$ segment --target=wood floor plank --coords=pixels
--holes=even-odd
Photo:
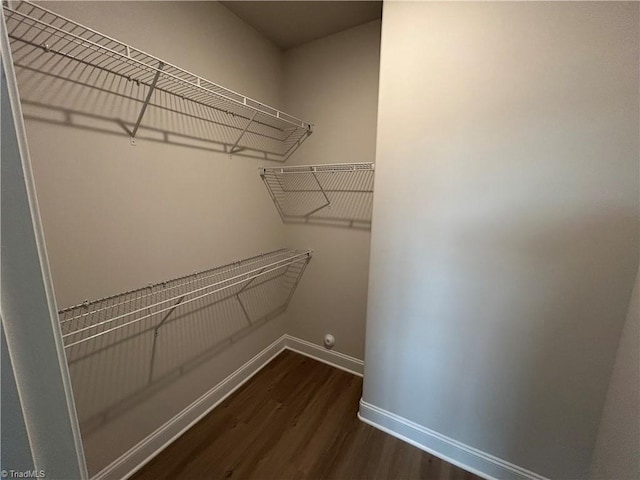
[[[481,480],[477,477],[357,420],[357,413],[363,379],[290,351],[285,351],[266,366],[248,382],[134,475],[131,480],[201,480],[205,479],[260,480],[347,480],[374,479]]]

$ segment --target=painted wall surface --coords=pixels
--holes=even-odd
[[[263,186],[256,172],[260,162],[236,156],[220,155],[202,148],[186,148],[176,143],[144,140],[157,137],[145,130],[146,123],[181,131],[190,129],[189,119],[150,107],[146,112],[137,147],[131,147],[127,133],[112,120],[123,112],[136,118],[141,105],[44,77],[36,77],[33,72],[17,69],[22,96],[46,236],[59,306],[64,307],[102,296],[153,283],[282,247],[283,233],[277,213],[263,198]],[[47,2],[45,7],[206,78],[276,107],[281,106],[281,52],[219,3],[213,2]],[[64,114],[45,107],[54,103],[67,111],[78,128],[56,127],[42,119],[56,120]],[[107,87],[109,79],[96,78],[95,85]]]
[[[587,478],[600,418],[638,264],[639,227],[638,4],[633,2],[527,3],[387,2],[383,16],[374,208],[369,286],[363,400],[472,447],[551,478]]]
[[[135,148],[118,120],[134,121],[142,104],[128,99],[128,95],[141,99],[134,83],[96,72],[73,83],[18,66],[18,75],[57,301],[60,308],[173,278],[283,247],[285,242],[284,229],[273,205],[264,198],[265,189],[256,171],[263,161],[218,153],[207,142],[184,139],[211,125],[194,124],[194,119],[152,106],[146,112]],[[284,333],[283,315],[229,343],[227,334],[246,326],[192,317],[178,321],[157,336],[165,345],[159,361],[168,374],[160,381],[149,374],[152,331],[111,349],[103,350],[70,366],[90,473],[95,473],[139,442]],[[216,2],[46,2],[46,7],[236,91],[278,107],[282,104],[282,52]],[[179,101],[156,93],[151,102],[181,109]],[[203,338],[212,339],[211,346],[222,341],[222,348],[203,350]],[[80,76],[79,69],[64,72]],[[101,347],[100,341],[87,347]]]
[[[640,279],[637,277],[625,324],[618,349],[593,456],[591,479],[612,479],[628,480],[640,478],[640,423],[637,421],[640,417]]]
[[[284,52],[284,100],[286,108],[314,121],[314,133],[287,164],[312,164],[374,162],[380,45],[380,21],[374,21],[303,45]],[[326,332],[336,337],[335,350],[362,359],[364,351],[364,329],[366,309],[370,230],[345,226],[287,223],[285,229],[288,245],[305,245],[314,250],[313,268],[309,268],[292,301],[288,312],[287,333],[320,345]]]

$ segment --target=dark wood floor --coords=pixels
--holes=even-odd
[[[356,417],[363,379],[292,352],[286,350],[229,398],[168,447],[134,476],[132,480],[270,479],[422,479],[475,480],[479,478],[359,421]]]

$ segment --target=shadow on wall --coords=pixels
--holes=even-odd
[[[101,133],[130,139],[135,131],[138,139],[216,152],[266,160],[284,162],[309,136],[298,127],[288,131],[224,109],[223,103],[219,108],[168,91],[135,78],[65,56],[59,56],[36,45],[24,44],[15,39],[12,45],[24,117],[28,120]],[[287,194],[285,204],[275,204],[284,223],[301,223],[370,230],[373,198],[373,171],[355,171],[347,176],[326,172],[317,173],[312,176],[273,174],[274,178]],[[272,199],[279,198],[279,192],[274,192]]]
[[[261,267],[260,258],[245,266],[225,271],[213,270],[61,310],[60,320],[80,424],[84,435],[90,434],[154,393],[177,379],[285,311],[306,264],[305,260],[277,268]],[[248,275],[260,268],[267,269],[267,273],[258,277]]]
[[[46,52],[38,46],[26,46],[16,41],[12,46],[24,116],[26,119],[131,138],[151,87],[149,83],[106,70],[89,64]],[[300,135],[299,129],[292,128],[290,132],[226,109],[222,101],[217,108],[203,102],[186,98],[156,87],[152,92],[135,138],[158,142],[259,159],[284,162],[304,141],[308,135]]]

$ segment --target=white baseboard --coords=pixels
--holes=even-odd
[[[293,351],[330,365],[336,368],[341,369],[358,376],[362,377],[364,370],[364,362],[361,360],[342,353],[327,349],[302,339],[288,335],[284,335],[286,348]]]
[[[283,335],[239,368],[181,412],[91,478],[91,480],[126,480],[156,456],[165,448],[200,420],[257,373],[282,351],[288,349],[356,375],[362,376],[364,363],[360,360],[341,353],[328,350],[301,339],[287,335]]]
[[[359,376],[363,376],[364,362],[356,358],[324,348],[307,341],[288,335],[283,335],[202,396],[189,406],[94,476],[91,480],[126,480],[245,383],[284,350],[288,349]],[[506,479],[525,480],[549,480],[542,476],[469,446],[361,400],[358,416],[362,421],[417,447],[488,480]]]
[[[252,377],[285,349],[285,337],[282,336],[251,359],[166,423],[91,478],[91,480],[124,480],[128,478],[156,456],[165,448],[200,420]]]
[[[548,480],[547,478],[523,468],[434,431],[376,406],[368,403],[361,399],[358,417],[361,421],[387,433],[433,455],[488,480],[508,479],[513,480]]]

